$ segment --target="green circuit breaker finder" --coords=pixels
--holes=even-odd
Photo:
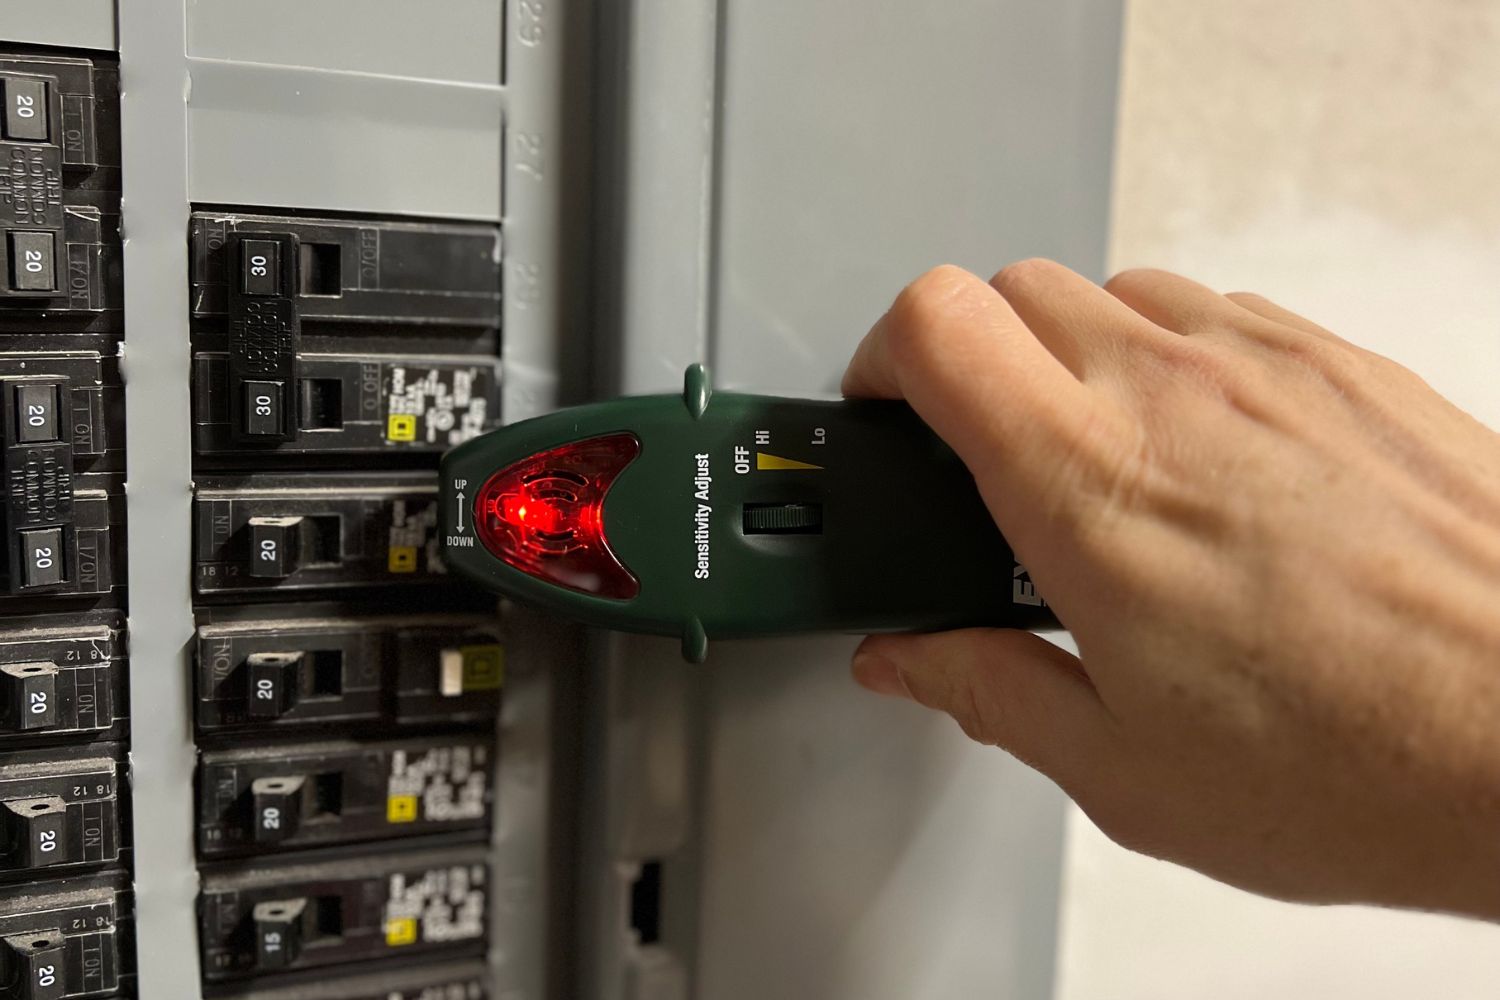
[[[990,518],[966,466],[904,403],[881,401],[818,401],[713,391],[704,367],[688,367],[683,395],[631,397],[571,408],[504,427],[454,448],[442,459],[440,531],[446,568],[479,585],[592,626],[681,637],[686,658],[703,660],[709,639],[819,631],[867,632],[946,629],[965,626],[1055,627],[1055,621]]]

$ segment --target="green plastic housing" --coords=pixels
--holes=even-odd
[[[568,409],[518,423],[467,442],[446,454],[441,467],[443,559],[448,569],[481,586],[586,624],[635,632],[681,636],[686,658],[701,662],[709,639],[821,631],[868,632],[948,629],[967,626],[1052,627],[1056,624],[996,527],[962,461],[903,403],[876,401],[817,401],[711,391],[706,371],[696,364],[688,369],[683,395],[630,397]],[[628,600],[606,599],[551,583],[507,564],[474,539],[476,495],[492,473],[563,444],[624,432],[636,435],[641,452],[616,478],[603,500],[603,533],[616,557],[639,579],[639,594]],[[746,505],[756,508],[747,534]],[[808,528],[810,509],[821,526]]]

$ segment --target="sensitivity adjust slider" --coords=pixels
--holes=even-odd
[[[748,534],[816,534],[822,531],[822,505],[815,503],[790,502],[786,503],[746,503],[743,509],[743,533]]]

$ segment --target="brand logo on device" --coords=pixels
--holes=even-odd
[[[1021,563],[1015,562],[1013,570],[1013,603],[1041,607],[1045,607],[1046,603],[1037,592],[1030,578],[1029,573]]]

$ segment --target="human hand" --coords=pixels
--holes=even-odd
[[[998,525],[1080,650],[1076,658],[1029,633],[995,630],[869,637],[854,656],[860,683],[950,713],[973,739],[1002,747],[1051,777],[1117,842],[1261,893],[1311,902],[1362,901],[1500,917],[1500,437],[1448,403],[1411,372],[1255,295],[1222,295],[1167,272],[1128,271],[1101,288],[1055,263],[1031,260],[1004,269],[989,283],[955,267],[936,268],[908,287],[860,345],[844,379],[845,395],[905,399],[966,461]]]

